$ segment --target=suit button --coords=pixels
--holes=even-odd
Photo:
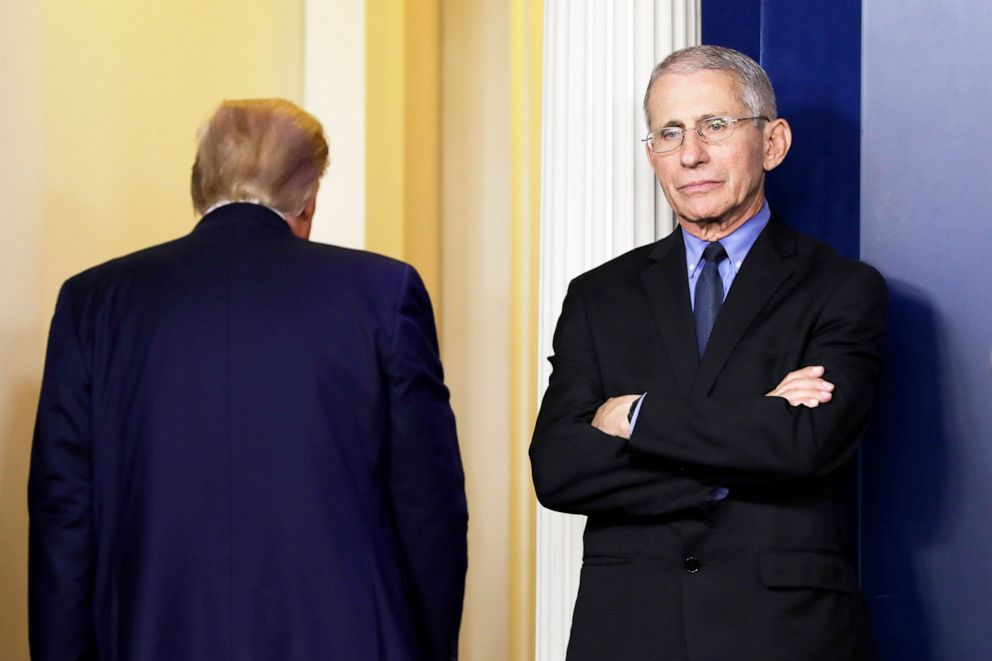
[[[694,557],[687,557],[684,561],[684,568],[688,573],[692,574],[697,573],[700,569],[702,565],[701,561]]]

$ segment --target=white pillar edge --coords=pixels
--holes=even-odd
[[[647,134],[641,109],[643,91],[653,66],[676,48],[699,43],[700,0],[640,0],[604,5],[595,0],[545,0],[542,117],[542,148],[538,339],[539,401],[549,380],[553,332],[570,279],[621,253],[669,234],[674,226],[672,213],[656,184],[639,140]],[[565,657],[582,560],[582,534],[586,518],[553,512],[537,505],[536,622],[535,661],[562,661]]]

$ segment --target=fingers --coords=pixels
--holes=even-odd
[[[832,398],[832,392],[815,389],[796,389],[790,390],[778,395],[768,395],[781,397],[787,400],[793,406],[798,406],[802,405],[811,408],[815,408],[821,404],[829,402]]]
[[[808,378],[810,379],[795,379],[786,384],[780,386],[768,394],[772,396],[781,396],[785,393],[793,391],[815,391],[832,392],[835,387],[833,383],[820,379]]]
[[[831,400],[835,385],[821,378],[825,374],[824,366],[809,366],[789,373],[775,389],[766,395],[785,398],[793,406],[806,406],[810,408],[814,408]]]
[[[636,399],[638,395],[625,395],[625,396],[609,398],[599,406],[592,420],[591,425],[604,433],[625,438],[630,438],[630,428],[627,416],[631,403]]]
[[[778,389],[794,380],[801,379],[819,378],[823,376],[825,372],[824,366],[807,366],[789,373],[782,380],[777,387]]]

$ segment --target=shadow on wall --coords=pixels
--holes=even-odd
[[[921,585],[923,553],[946,532],[947,447],[952,442],[945,425],[940,346],[934,310],[921,292],[905,282],[889,281],[890,298],[882,377],[875,419],[863,451],[862,552],[862,584],[875,631],[879,661],[933,661],[937,634],[935,614],[928,612],[925,585]]]
[[[0,432],[0,504],[0,555],[4,559],[0,564],[0,623],[0,658],[12,661],[27,659],[27,542],[28,524],[26,495],[27,479],[33,426],[41,380],[23,378],[13,380],[6,389],[7,400],[4,404],[7,412],[4,428]]]

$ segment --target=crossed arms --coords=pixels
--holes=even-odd
[[[708,396],[649,392],[643,401],[632,436],[625,418],[635,394],[610,398],[603,385],[601,369],[581,291],[571,288],[564,302],[554,343],[553,371],[539,415],[530,452],[534,481],[539,500],[550,509],[579,514],[612,513],[640,516],[656,516],[702,505],[717,486],[771,487],[801,478],[828,475],[844,465],[853,457],[868,420],[878,368],[880,339],[884,323],[885,284],[874,269],[860,268],[842,282],[822,308],[800,359],[807,367],[788,373],[772,391]]]

